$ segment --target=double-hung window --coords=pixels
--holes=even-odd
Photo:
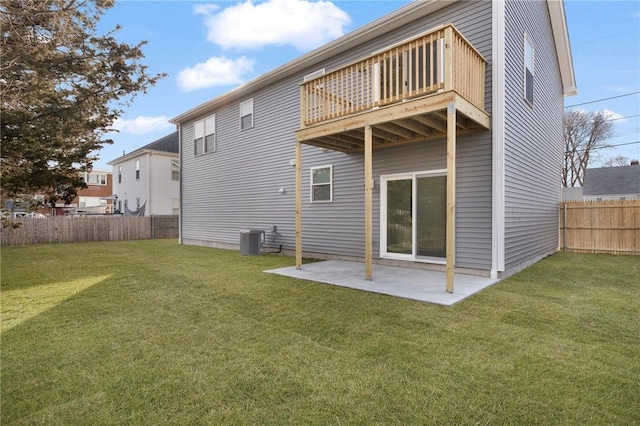
[[[252,128],[254,124],[253,121],[253,99],[248,99],[250,100],[245,101],[240,104],[240,129],[243,130],[247,129]]]
[[[310,178],[311,186],[310,190],[311,198],[311,202],[332,202],[332,165],[327,166],[310,168],[311,173]]]
[[[527,101],[530,105],[533,105],[534,99],[534,48],[529,37],[526,33],[524,36],[524,96]]]
[[[196,156],[211,152],[215,152],[216,148],[215,129],[216,124],[215,115],[213,115],[203,120],[194,123],[194,152]]]
[[[122,183],[122,166],[118,166],[118,183]]]
[[[139,180],[140,178],[140,160],[136,160],[135,164],[135,168],[136,180]]]

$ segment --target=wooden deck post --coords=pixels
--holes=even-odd
[[[454,102],[449,102],[447,110],[447,208],[446,231],[446,291],[453,294],[454,288],[455,256],[455,234],[456,230],[455,217],[456,179],[456,107]]]
[[[454,83],[453,79],[454,74],[453,69],[453,30],[451,26],[447,26],[444,31],[444,53],[443,51],[444,59],[443,57],[444,65],[444,91],[449,91],[454,89]]]
[[[301,203],[302,181],[301,170],[302,172],[301,161],[302,157],[301,152],[301,142],[297,141],[296,143],[295,160],[295,225],[296,263],[296,269],[301,269],[302,263],[302,254],[301,231]]]
[[[366,124],[364,130],[365,130],[364,147],[364,153],[365,205],[365,280],[372,280],[372,191],[373,187],[372,170],[372,129],[370,125]]]

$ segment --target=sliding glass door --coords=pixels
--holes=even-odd
[[[446,256],[446,176],[443,171],[434,171],[381,177],[381,255],[385,257],[409,260],[420,260],[442,262]]]

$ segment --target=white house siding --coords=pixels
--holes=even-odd
[[[178,160],[178,154],[165,153],[158,151],[147,151],[118,163],[113,163],[113,193],[118,196],[118,202],[122,202],[123,210],[126,202],[129,210],[136,210],[136,199],[139,198],[141,206],[145,204],[145,215],[173,215],[172,198],[179,198],[179,181],[171,180],[171,160]],[[140,177],[136,180],[136,160],[140,161]],[[119,166],[122,168],[122,182],[118,183]]]
[[[178,155],[159,152],[152,152],[147,154],[150,165],[149,172],[151,176],[149,183],[149,199],[147,203],[148,214],[159,215],[169,215],[173,214],[172,198],[179,198],[179,180],[172,180],[172,169],[171,167],[172,161],[178,161]]]
[[[148,161],[146,155],[141,155],[126,160],[122,162],[113,165],[113,193],[118,196],[118,202],[122,202],[123,213],[124,212],[125,202],[129,210],[136,210],[136,199],[140,198],[140,205],[144,204],[148,197]],[[136,180],[136,160],[140,160],[140,178]],[[118,183],[118,179],[119,167],[122,167],[121,179],[121,183]]]
[[[241,229],[267,229],[276,225],[280,233],[279,242],[287,249],[294,249],[294,226],[295,168],[289,164],[295,153],[295,132],[299,127],[299,84],[305,75],[323,67],[328,69],[356,60],[384,47],[450,21],[491,62],[491,2],[461,2],[339,56],[330,61],[310,66],[295,76],[281,81],[267,89],[239,99],[212,113],[216,114],[217,151],[197,157],[193,154],[193,121],[181,125],[182,201],[181,238],[183,243],[194,244],[238,246]],[[303,145],[302,238],[304,251],[337,255],[362,256],[364,244],[364,175],[362,154],[343,154]],[[488,270],[491,266],[491,134],[487,132],[458,138],[457,266]],[[380,175],[446,168],[445,140],[435,140],[406,146],[373,151],[374,193],[374,253],[378,255],[379,245]],[[333,165],[333,203],[309,203],[309,168]],[[254,101],[254,128],[240,132],[239,127],[239,103],[252,97]],[[487,111],[491,112],[491,64],[486,75]],[[280,188],[286,189],[284,194],[279,193]]]
[[[505,271],[517,270],[556,250],[558,245],[558,221],[557,206],[561,199],[561,188],[560,181],[563,150],[562,122],[563,106],[562,86],[546,1],[532,1],[523,0],[506,2],[506,23],[505,148]],[[523,97],[523,48],[525,31],[534,43],[534,104],[531,108]]]

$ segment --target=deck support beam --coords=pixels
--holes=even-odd
[[[364,128],[365,129],[364,148],[364,153],[365,207],[365,280],[372,280],[372,192],[373,188],[372,167],[372,143],[373,137],[371,125],[366,124]]]
[[[301,203],[302,181],[301,173],[302,169],[301,160],[302,162],[301,147],[301,142],[296,142],[295,161],[295,237],[296,253],[295,255],[296,269],[301,269],[302,263],[302,253],[301,230]]]
[[[456,180],[456,106],[455,102],[450,102],[447,108],[447,197],[446,240],[446,291],[453,294],[454,288],[455,256],[455,238],[456,226],[455,222]]]

